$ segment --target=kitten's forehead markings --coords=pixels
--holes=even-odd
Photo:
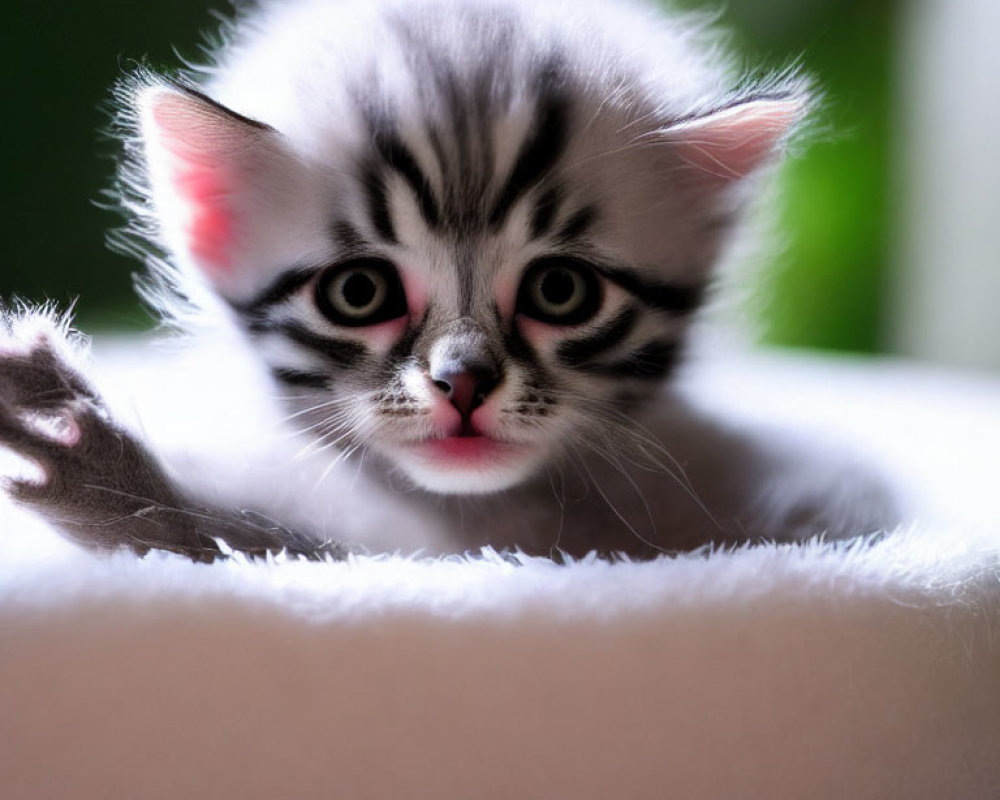
[[[509,57],[515,47],[516,19],[499,8],[490,9],[488,21],[477,20],[475,13],[459,6],[449,12],[463,17],[474,26],[463,41],[472,48],[476,58],[469,59],[454,51],[450,35],[438,24],[429,24],[426,18],[407,17],[401,12],[389,17],[388,24],[400,41],[400,48],[414,76],[414,93],[421,107],[431,111],[425,119],[427,135],[437,159],[446,189],[444,193],[451,220],[460,226],[483,197],[492,178],[495,160],[493,139],[497,110],[508,106],[513,82]]]
[[[395,172],[412,192],[423,220],[432,231],[438,229],[441,223],[441,212],[430,181],[414,155],[393,127],[387,122],[374,119],[370,119],[368,124],[374,147],[383,166],[391,172]]]
[[[369,219],[378,237],[388,244],[398,244],[398,240],[391,215],[387,186],[384,173],[379,167],[376,161],[373,159],[362,166],[360,177],[366,202]]]
[[[503,225],[514,205],[530,190],[551,173],[566,147],[569,122],[569,110],[568,101],[558,93],[540,96],[533,128],[521,146],[514,164],[495,201],[488,219],[489,226],[495,230]]]
[[[438,50],[428,40],[414,20],[407,19],[401,12],[388,16],[386,22],[400,40],[400,50],[414,76],[419,75],[422,79],[414,82],[413,88],[420,104],[425,107],[437,109],[456,125],[455,151],[448,156],[442,151],[440,165],[443,173],[447,173],[449,164],[457,160],[460,170],[469,167],[463,149],[467,142],[468,113],[459,113],[459,100],[461,93],[461,86],[454,73],[454,68]],[[440,143],[440,135],[435,132],[435,136]]]
[[[341,259],[360,255],[369,249],[366,241],[356,226],[345,220],[336,220],[331,227],[331,234],[339,255]]]
[[[596,225],[598,218],[598,212],[595,205],[585,205],[573,213],[566,221],[555,236],[556,240],[564,245],[568,245],[576,243],[588,234]]]
[[[569,142],[571,111],[564,70],[557,56],[534,69],[535,81],[514,81],[506,50],[498,46],[493,29],[483,43],[483,63],[471,68],[439,45],[440,33],[397,17],[392,23],[402,43],[410,70],[421,79],[413,82],[412,97],[371,101],[371,85],[355,88],[355,95],[364,101],[363,119],[371,149],[361,158],[359,171],[370,224],[379,238],[389,244],[399,244],[400,232],[389,194],[406,189],[418,208],[421,221],[432,231],[446,229],[455,236],[469,235],[485,229],[495,232],[504,226],[513,207],[551,177]],[[548,194],[532,228],[542,233],[555,210],[555,195]],[[420,119],[406,109],[415,103],[428,110]],[[513,31],[513,21],[499,29]]]
[[[559,184],[553,184],[539,193],[535,207],[532,212],[530,223],[530,235],[533,240],[542,239],[551,229],[558,214],[563,190]]]

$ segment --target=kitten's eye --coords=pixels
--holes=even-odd
[[[584,262],[575,259],[560,257],[550,257],[536,260],[529,268],[519,288],[517,303],[517,312],[547,323],[563,325],[579,324],[592,317],[599,309],[602,297],[600,283],[592,267]]]
[[[352,327],[366,326],[397,318],[406,314],[407,308],[405,293],[396,269],[390,261],[378,258],[360,258],[341,263],[327,269],[319,279],[316,289],[316,303],[321,312],[336,325]]]

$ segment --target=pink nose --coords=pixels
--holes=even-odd
[[[461,368],[457,369],[445,369],[432,376],[434,385],[447,396],[453,406],[466,418],[477,408],[482,405],[486,398],[497,385],[497,376],[493,370],[473,368]]]

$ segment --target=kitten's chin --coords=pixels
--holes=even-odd
[[[390,457],[418,487],[440,494],[484,494],[502,491],[522,482],[537,469],[541,460],[541,449],[530,445],[501,442],[485,437],[449,437],[400,446],[391,450]]]

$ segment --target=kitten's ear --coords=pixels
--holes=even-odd
[[[677,157],[685,164],[693,168],[693,177],[700,182],[713,186],[728,184],[743,178],[775,158],[793,130],[805,115],[807,102],[802,96],[776,99],[760,99],[750,100],[673,125],[659,132],[660,140],[671,144]]]
[[[194,266],[220,294],[234,300],[246,295],[261,280],[260,269],[265,269],[268,250],[273,249],[268,233],[287,212],[287,199],[295,193],[296,164],[277,133],[269,127],[236,114],[193,91],[164,86],[146,88],[140,97],[141,129],[152,196],[165,245],[184,263]]]

